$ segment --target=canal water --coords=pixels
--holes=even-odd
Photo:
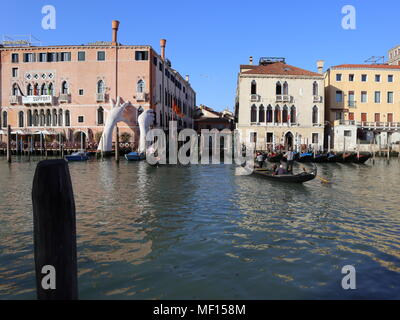
[[[250,176],[235,176],[235,167],[224,165],[152,168],[143,162],[130,163],[123,161],[118,165],[112,160],[70,164],[77,211],[77,230],[79,277],[79,294],[81,299],[333,299],[400,298],[400,214],[399,183],[400,161],[394,158],[389,164],[383,158],[372,164],[370,159],[366,165],[340,164],[318,164],[319,175],[331,181],[329,185],[323,184],[317,179],[302,185],[276,183]],[[38,159],[29,162],[25,159],[16,160],[9,166],[4,157],[0,157],[0,299],[36,299],[35,287],[32,230],[31,186]],[[356,271],[356,290],[343,290],[341,267],[352,264]]]

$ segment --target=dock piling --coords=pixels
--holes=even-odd
[[[11,127],[9,124],[7,127],[7,159],[8,163],[11,163]]]

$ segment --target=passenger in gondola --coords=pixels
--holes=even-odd
[[[278,167],[280,168],[276,170],[276,175],[282,175],[287,174],[287,170],[284,168],[282,164]]]

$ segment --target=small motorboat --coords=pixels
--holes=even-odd
[[[125,154],[125,156],[126,160],[131,161],[137,161],[144,160],[146,157],[144,153],[133,152],[129,152],[131,153]]]
[[[312,161],[314,156],[313,153],[309,152],[305,153],[302,153],[300,154],[298,159],[297,160],[298,162],[302,162],[302,163],[306,162],[310,162]]]
[[[342,153],[338,155],[337,162],[344,163],[350,163],[354,161],[356,159],[357,155],[356,153]]]
[[[268,161],[271,162],[280,162],[282,160],[283,156],[283,154],[281,153],[269,153],[267,156]]]
[[[361,154],[361,153],[357,155],[356,156],[353,160],[354,163],[363,164],[369,159],[370,159],[372,155],[369,153],[365,154]]]
[[[253,175],[271,180],[279,181],[284,182],[299,183],[303,183],[314,179],[317,175],[317,169],[315,166],[314,169],[310,172],[305,172],[305,171],[298,174],[291,174],[291,173],[280,175],[274,175],[272,170],[268,169],[254,169],[253,174]]]
[[[312,162],[317,163],[323,163],[328,161],[328,155],[326,154],[315,154],[312,160]]]
[[[82,151],[78,151],[80,152],[75,152],[70,155],[65,156],[65,157],[68,162],[75,161],[87,161],[89,158],[86,152]]]

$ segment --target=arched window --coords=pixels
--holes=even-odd
[[[104,123],[104,109],[101,107],[99,107],[97,111],[97,121],[98,125],[103,125]]]
[[[13,84],[12,91],[12,95],[14,96],[18,96],[19,94],[19,92],[17,84]]]
[[[312,110],[312,122],[313,124],[317,124],[319,123],[318,118],[318,107],[316,106],[314,106]]]
[[[290,110],[290,121],[292,124],[296,123],[296,107],[294,106],[292,106]]]
[[[252,105],[251,110],[251,122],[257,122],[257,107],[254,105]]]
[[[137,84],[137,88],[136,92],[141,93],[145,91],[145,83],[142,79],[140,80],[139,80]]]
[[[53,126],[57,126],[57,110],[55,109],[53,109],[52,124]]]
[[[63,110],[61,109],[59,109],[58,121],[58,125],[61,126],[63,126]]]
[[[268,123],[272,123],[273,121],[273,113],[272,108],[270,105],[267,107],[266,116],[266,122]]]
[[[64,94],[68,94],[68,85],[67,81],[63,81],[61,87],[61,93]]]
[[[28,96],[32,96],[33,94],[33,89],[32,84],[28,84],[27,89],[27,94]]]
[[[97,83],[97,93],[100,94],[101,94],[105,92],[105,86],[103,81],[101,80],[100,79]]]
[[[288,107],[286,105],[283,107],[282,116],[282,121],[283,123],[287,123],[288,121]]]
[[[289,94],[288,87],[288,83],[285,81],[283,85],[283,95],[287,95]]]
[[[280,82],[278,81],[276,84],[276,95],[282,95],[282,86]]]
[[[314,80],[313,87],[313,94],[314,96],[318,96],[318,83],[315,81]]]
[[[45,83],[43,83],[41,87],[41,91],[40,94],[43,95],[47,95],[48,91],[47,93],[47,88]]]
[[[43,109],[41,110],[40,111],[40,119],[39,117],[40,122],[40,126],[43,127],[45,124],[45,114]]]
[[[274,116],[274,122],[276,123],[280,123],[281,121],[281,111],[279,106],[277,106],[275,107]]]
[[[51,112],[48,108],[46,111],[46,126],[51,126]]]
[[[2,121],[3,127],[7,127],[8,124],[7,113],[6,111],[3,111],[2,117]]]
[[[251,94],[257,94],[257,85],[255,80],[254,79],[251,83]]]
[[[24,115],[23,111],[20,111],[18,114],[19,123],[19,127],[24,127]]]
[[[265,110],[263,105],[262,104],[259,108],[259,121],[257,121],[261,123],[265,122]]]
[[[54,90],[52,82],[51,84],[50,82],[47,89],[48,93],[46,94],[51,95],[55,94],[54,93]]]
[[[34,126],[38,126],[39,122],[39,117],[38,110],[34,110],[33,117],[33,124]]]
[[[32,126],[33,123],[32,112],[31,110],[28,110],[27,123],[27,124],[29,127]]]
[[[38,96],[40,94],[39,89],[39,85],[36,83],[34,86],[33,90],[33,94],[36,96]]]
[[[70,113],[67,109],[65,112],[65,126],[70,126]]]

